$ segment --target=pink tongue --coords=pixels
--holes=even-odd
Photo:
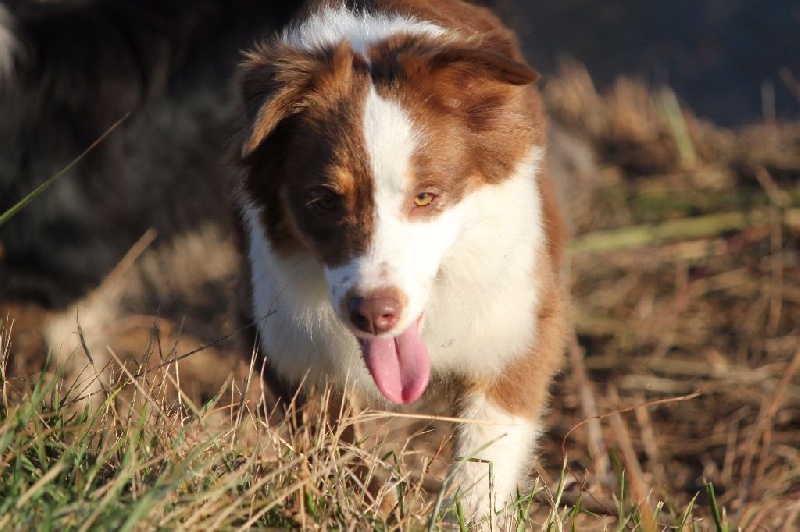
[[[366,365],[374,380],[379,391],[389,400],[397,404],[406,404],[416,401],[426,389],[430,374],[430,365],[428,351],[419,334],[418,325],[415,321],[411,326],[398,336],[386,338],[359,339]]]

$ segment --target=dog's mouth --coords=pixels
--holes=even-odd
[[[420,335],[419,328],[420,319],[413,322],[406,330],[394,337],[380,337],[358,338],[366,365],[379,391],[390,401],[396,404],[408,404],[418,400],[427,387],[430,375],[430,363],[429,352]]]

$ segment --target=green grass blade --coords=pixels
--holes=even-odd
[[[52,176],[5,212],[0,215],[0,227],[7,222],[33,200],[57,181],[62,176],[71,170],[99,145],[128,118],[130,113],[127,113],[116,122],[86,149],[61,170]]]
[[[678,530],[683,531],[686,525],[690,518],[697,498],[699,494],[698,492],[689,502],[683,514],[679,525]]]
[[[728,532],[728,528],[720,512],[718,504],[716,500],[714,487],[712,482],[707,482],[706,487],[707,493],[709,497],[709,503],[716,532]]]

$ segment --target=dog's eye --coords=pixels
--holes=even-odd
[[[324,211],[334,211],[338,207],[338,203],[336,195],[327,191],[323,191],[321,192],[316,192],[311,194],[307,203],[307,206]]]
[[[419,194],[414,197],[414,202],[416,206],[420,207],[424,207],[429,205],[433,202],[437,195],[428,192],[424,192]]]

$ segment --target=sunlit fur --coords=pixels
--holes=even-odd
[[[363,54],[368,44],[382,40],[389,36],[402,33],[413,34],[424,34],[432,36],[442,36],[445,32],[440,26],[424,21],[418,21],[410,17],[392,16],[379,13],[355,13],[342,6],[323,10],[308,19],[298,26],[285,30],[283,40],[294,47],[309,50],[320,49],[337,43],[344,39],[351,43],[354,51]]]

